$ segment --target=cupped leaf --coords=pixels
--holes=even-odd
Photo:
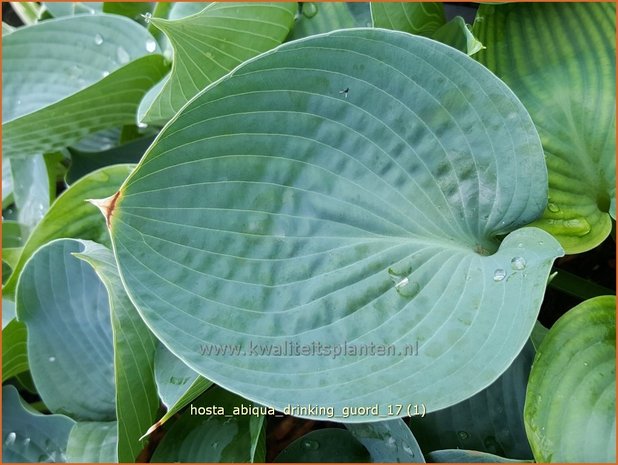
[[[17,390],[12,386],[3,386],[2,391],[2,463],[25,462],[62,462],[66,461],[65,453],[70,430],[74,426],[74,421],[63,415],[44,415],[40,414],[26,404],[21,398]]]
[[[527,383],[535,352],[532,342],[528,342],[510,367],[492,385],[470,398],[451,407],[420,417],[412,417],[410,423],[412,431],[425,452],[441,449],[468,449],[516,459],[531,459],[532,453],[526,435],[523,414]]]
[[[365,447],[356,439],[352,433],[343,429],[333,428],[326,428],[311,432],[291,443],[287,448],[283,450],[275,460],[275,462],[292,463],[330,463],[334,462],[349,463],[368,463],[372,461],[369,453]]]
[[[118,430],[116,422],[78,422],[73,427],[69,435],[66,454],[68,462],[75,463],[114,463],[118,462],[117,449],[117,432]]]
[[[615,296],[602,296],[585,301],[567,312],[551,328],[543,340],[534,361],[526,394],[525,415],[526,432],[537,462],[616,462],[616,438],[615,434],[616,390],[616,300]]]
[[[160,18],[152,18],[152,24],[165,33],[174,48],[174,59],[170,76],[163,85],[147,94],[140,110],[144,123],[159,123],[168,121],[181,107],[206,86],[215,81],[246,60],[275,47],[281,43],[288,34],[294,20],[297,3],[225,3],[211,3],[198,13],[178,20],[168,20]]]
[[[26,339],[27,341],[27,333],[26,326],[13,318],[5,327],[3,324],[2,335],[2,382],[29,370],[28,361]],[[5,300],[3,300],[3,305],[2,312],[4,318],[5,308]]]
[[[161,344],[159,344],[156,350],[154,367],[155,369],[155,378],[159,396],[164,405],[168,408],[166,414],[151,427],[147,433],[149,434],[168,420],[179,411],[206,391],[213,383],[201,376],[186,365]]]
[[[178,419],[166,434],[152,456],[152,462],[251,462],[251,456],[254,449],[253,441],[257,440],[250,429],[251,415],[243,414],[234,414],[234,408],[251,405],[243,399],[218,387],[210,390],[190,405],[189,409]],[[206,409],[215,409],[210,412]]]
[[[27,349],[29,366],[39,395],[51,412],[65,414],[79,420],[115,420],[115,399],[112,335],[108,297],[104,286],[90,265],[72,255],[77,252],[82,252],[85,244],[76,240],[67,239],[53,241],[37,250],[27,263],[20,277],[16,295],[16,309],[18,320],[26,324],[27,330]]]
[[[371,2],[371,13],[374,27],[401,31],[426,36],[430,36],[446,23],[443,3],[439,2]]]
[[[358,441],[366,447],[370,454],[372,462],[381,463],[425,463],[424,457],[418,444],[412,433],[403,420],[399,419],[387,420],[389,421],[359,424],[346,424],[346,428],[351,432]]]
[[[142,434],[155,420],[159,405],[154,375],[155,338],[138,314],[126,293],[120,279],[114,257],[110,250],[103,246],[92,242],[86,242],[84,251],[73,255],[88,262],[93,268],[105,286],[108,294],[113,335],[114,371],[116,394],[115,398],[117,423],[117,448],[114,453],[119,462],[134,462],[144,445],[141,441]]]
[[[544,147],[549,175],[549,199],[542,218],[534,223],[556,237],[569,254],[593,249],[609,235],[615,212],[616,181],[615,146],[615,3],[587,3],[513,3],[505,5],[481,5],[473,29],[475,34],[488,48],[474,56],[504,80],[524,103],[537,127]]]
[[[142,27],[129,19],[114,15],[97,14],[77,17],[67,17],[43,22],[31,27],[21,28],[5,38],[2,45],[3,101],[3,153],[5,157],[30,155],[64,147],[79,140],[89,133],[120,125],[134,123],[137,106],[146,91],[162,78],[166,71],[162,56],[154,53],[159,49],[153,37]]]
[[[343,408],[378,404],[379,413],[349,417],[352,422],[377,421],[387,416],[387,405],[422,403],[432,412],[468,398],[495,380],[511,363],[526,342],[536,319],[552,261],[563,252],[552,236],[537,228],[516,229],[541,215],[546,197],[546,176],[541,145],[528,114],[509,89],[488,70],[450,47],[421,37],[385,30],[355,28],[291,42],[242,66],[189,103],[163,131],[108,207],[113,245],[125,287],[143,318],[168,348],[199,374],[256,402],[283,410],[289,404],[332,406],[340,416]],[[499,246],[496,235],[509,234]]]
[[[431,452],[427,455],[429,463],[513,463],[532,462],[528,460],[518,460],[508,459],[489,453],[470,450],[454,449],[447,449],[445,450],[439,450]]]
[[[459,16],[454,18],[446,24],[441,27],[430,37],[434,39],[451,46],[471,56],[484,48],[483,44],[474,36],[470,28],[463,18]]]
[[[9,296],[14,294],[18,278],[25,263],[40,246],[54,239],[61,238],[78,238],[92,240],[97,242],[108,243],[109,239],[104,220],[95,206],[85,201],[90,198],[107,197],[114,193],[132,170],[134,165],[117,165],[100,169],[85,176],[60,195],[52,205],[49,210],[30,235],[13,269],[13,273],[3,288],[3,295]]]

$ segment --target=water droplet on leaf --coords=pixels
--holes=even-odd
[[[100,34],[96,34],[94,38],[94,43],[97,45],[101,45],[103,42],[104,41],[102,36]]]
[[[152,53],[156,50],[156,42],[152,39],[147,39],[146,44],[146,48],[147,52]]]
[[[318,10],[318,6],[314,3],[310,2],[303,4],[303,8],[302,11],[304,16],[308,18],[312,18],[313,17],[317,14]]]
[[[506,273],[504,269],[496,269],[493,276],[493,280],[497,282],[501,281],[506,277]]]
[[[525,269],[526,265],[526,260],[522,257],[514,257],[511,261],[511,266],[513,270],[521,270]]]
[[[53,356],[51,356],[48,358],[49,362],[53,362],[52,363],[56,361],[56,358]]]
[[[10,432],[7,436],[5,443],[6,446],[10,446],[14,444],[17,436],[15,432]]]
[[[560,210],[560,208],[555,204],[551,202],[549,202],[547,206],[547,208],[550,212],[555,213],[559,212]]]
[[[314,450],[320,449],[319,448],[320,446],[318,442],[313,440],[308,440],[304,441],[303,445],[305,449]]]
[[[102,75],[104,78],[108,76],[110,74],[109,71],[104,71],[102,74]]]
[[[143,129],[148,127],[148,125],[147,124],[142,122],[138,122],[137,125],[138,128]]]
[[[467,432],[463,431],[459,431],[457,434],[460,440],[467,440],[469,438],[469,434]]]
[[[127,51],[122,47],[118,47],[116,51],[117,61],[122,65],[127,63],[130,61],[130,57]]]

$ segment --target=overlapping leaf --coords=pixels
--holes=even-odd
[[[8,296],[14,294],[18,278],[25,263],[39,247],[54,239],[61,238],[75,238],[88,239],[102,243],[109,242],[108,235],[104,220],[95,206],[89,204],[86,200],[93,197],[107,197],[114,193],[132,170],[134,165],[117,165],[100,169],[85,176],[60,195],[28,238],[15,265],[11,276],[3,288],[3,294]]]
[[[464,449],[478,451],[516,459],[531,459],[532,455],[525,431],[523,415],[525,395],[530,369],[535,352],[532,342],[528,342],[508,370],[490,386],[474,396],[452,407],[421,417],[413,417],[410,421],[412,430],[425,452],[446,449]]]
[[[356,439],[352,433],[343,429],[330,428],[326,428],[311,432],[293,442],[281,452],[274,462],[293,463],[328,462],[361,463],[367,463],[371,462],[371,456],[365,447]]]
[[[446,23],[443,3],[439,2],[375,2],[371,4],[371,11],[374,27],[403,31],[411,33],[430,37],[441,27]]]
[[[198,413],[200,409],[215,407],[224,409],[225,414],[208,414],[200,415],[187,410],[174,424],[166,434],[152,456],[152,462],[252,462],[252,453],[255,449],[253,442],[258,439],[251,434],[250,424],[252,415],[233,415],[234,407],[251,406],[247,401],[218,387],[208,391],[191,405]]]
[[[19,29],[4,39],[2,67],[3,79],[3,157],[31,155],[70,145],[89,133],[116,126],[133,123],[137,106],[146,91],[162,78],[166,71],[162,56],[154,53],[159,49],[156,42],[145,29],[129,19],[114,15],[95,14],[84,16],[70,16],[42,22],[33,26]]]
[[[152,24],[165,33],[174,48],[174,59],[170,76],[156,88],[149,92],[140,106],[139,119],[147,123],[157,123],[166,122],[190,99],[209,84],[215,81],[246,60],[275,47],[285,39],[293,23],[297,3],[211,3],[199,13],[178,20],[152,19]]]
[[[114,375],[116,393],[115,397],[117,424],[115,435],[117,439],[117,448],[114,453],[119,462],[134,462],[144,445],[141,441],[142,433],[154,422],[159,404],[154,376],[155,338],[134,308],[125,291],[119,276],[113,255],[110,250],[103,246],[92,242],[85,242],[83,251],[74,255],[84,260],[91,265],[105,286],[108,294],[111,313],[111,324],[113,333]]]
[[[556,237],[568,253],[579,253],[594,248],[610,234],[611,219],[615,217],[615,150],[615,3],[525,3],[502,5],[480,5],[473,31],[488,48],[474,56],[505,81],[522,101],[532,116],[542,140],[549,174],[549,199],[542,219],[534,223]],[[518,155],[522,163],[528,162],[522,155]]]
[[[534,361],[526,394],[525,415],[526,429],[536,462],[616,462],[616,444],[616,384],[616,300],[615,296],[601,296],[586,301],[570,310],[553,325],[543,340]]]
[[[22,400],[17,390],[12,386],[3,386],[2,399],[2,459],[4,463],[21,462],[66,462],[66,449],[69,433],[74,424],[71,419],[62,415],[42,415],[31,408]]]
[[[112,335],[108,297],[104,286],[90,265],[71,255],[82,250],[84,245],[79,241],[67,239],[54,241],[40,248],[27,263],[20,278],[16,296],[16,310],[18,319],[27,326],[27,348],[29,365],[38,393],[50,411],[68,415],[77,420],[115,420],[115,396]]]
[[[399,419],[388,420],[388,421],[360,424],[346,424],[347,428],[361,444],[363,444],[370,454],[372,462],[381,463],[425,463],[424,457],[418,444],[412,433],[403,420]]]
[[[119,192],[110,211],[112,239],[123,282],[141,314],[162,341],[189,366],[211,380],[257,402],[282,409],[290,403],[330,405],[340,414],[342,407],[378,403],[384,416],[387,404],[422,402],[430,412],[459,402],[492,383],[511,363],[527,340],[537,316],[551,263],[563,252],[556,241],[541,229],[520,227],[540,216],[546,201],[546,176],[541,145],[529,116],[510,90],[488,70],[451,48],[431,40],[392,31],[357,28],[291,42],[244,65],[192,101],[163,132]],[[282,352],[287,344],[310,347],[317,342],[331,349],[328,353],[314,349],[307,357]],[[384,357],[366,353],[370,344],[393,348]],[[348,343],[358,351],[333,357],[335,348]],[[382,417],[358,415],[348,421],[377,421]],[[405,355],[408,346],[420,343],[418,355]],[[215,352],[223,346],[239,351]],[[495,238],[508,234],[501,244]]]
[[[118,430],[116,422],[79,422],[74,425],[69,435],[67,446],[67,461],[73,463],[114,463],[118,462],[117,448],[117,434]]]

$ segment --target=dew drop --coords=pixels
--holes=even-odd
[[[16,105],[21,105],[21,103],[22,103],[20,99],[18,99],[16,103]]]
[[[156,42],[152,39],[147,39],[146,44],[145,43],[147,52],[152,53],[156,50]]]
[[[100,34],[96,34],[94,38],[94,43],[97,45],[101,45],[103,42],[104,41],[102,36]]]
[[[102,74],[103,77],[107,77],[110,73],[109,71],[104,71]]]
[[[148,127],[148,125],[147,124],[142,122],[138,122],[137,125],[138,128],[143,129]]]
[[[588,362],[584,362],[584,366],[588,367],[586,366],[588,366]]]
[[[555,213],[559,212],[560,210],[560,208],[555,204],[551,202],[549,202],[547,206],[547,208],[550,212]]]
[[[23,442],[23,445],[27,447],[30,443],[31,442],[31,438],[27,437],[26,437]]]
[[[211,59],[213,58],[213,54],[211,52],[207,52],[206,55],[207,58]]]
[[[564,221],[564,227],[572,231],[572,233],[578,236],[583,236],[589,233],[591,229],[590,225],[585,218],[572,218]]]
[[[311,18],[315,16],[318,12],[318,8],[316,4],[312,2],[308,2],[303,4],[303,8],[302,11],[303,15],[307,18]]]
[[[458,431],[458,433],[457,434],[460,440],[467,440],[469,438],[469,434],[467,432],[463,431]]]
[[[52,363],[56,361],[56,358],[53,356],[51,356],[48,358],[49,362],[53,362]]]
[[[415,455],[412,449],[408,446],[404,444],[403,447],[403,451],[412,456],[414,456]]]
[[[526,260],[522,257],[514,257],[511,261],[511,268],[514,270],[521,270],[525,269],[526,265]]]
[[[497,282],[504,280],[505,276],[506,278],[506,273],[504,269],[496,269],[493,276],[493,280]]]
[[[16,440],[17,436],[15,432],[10,432],[7,436],[5,443],[6,446],[10,446],[14,444]]]
[[[152,13],[148,12],[141,14],[141,16],[146,24],[150,23],[152,18]]]
[[[213,448],[217,448],[219,445],[219,443],[217,442],[213,442],[212,444],[211,442],[211,447]]]
[[[118,47],[116,51],[117,61],[121,64],[125,64],[129,62],[130,61],[130,57],[127,51],[122,47]]]
[[[305,449],[314,450],[316,450],[320,448],[320,444],[317,441],[313,440],[308,440],[304,441],[303,445]]]

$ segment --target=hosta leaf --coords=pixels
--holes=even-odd
[[[358,441],[363,444],[370,453],[372,462],[381,463],[425,463],[423,455],[417,442],[410,430],[403,420],[399,419],[395,419],[386,421],[360,424],[346,424],[347,429],[351,432]]]
[[[156,350],[155,361],[155,378],[159,395],[163,403],[167,408],[166,414],[154,425],[149,429],[148,434],[163,424],[188,404],[199,396],[214,383],[204,378],[190,368],[186,365],[161,344],[159,344]]]
[[[462,17],[455,17],[436,31],[430,37],[434,39],[451,46],[471,56],[484,48],[483,44],[473,35],[469,27]]]
[[[322,2],[318,3],[303,3],[303,13],[299,15],[287,40],[294,40],[316,34],[328,32],[339,29],[350,28],[358,26],[367,26],[364,24],[358,24],[358,22],[350,10],[347,2]]]
[[[473,32],[488,48],[474,56],[502,78],[523,102],[535,122],[544,147],[549,175],[549,200],[542,219],[534,223],[556,237],[569,254],[593,249],[609,235],[611,228],[611,217],[615,217],[615,132],[615,3],[587,3],[528,3],[501,5],[480,5]]]
[[[28,362],[26,342],[27,336],[26,328],[24,324],[13,319],[2,329],[2,382],[29,370]],[[3,305],[2,312],[4,318],[5,306],[6,300],[3,300]]]
[[[60,195],[40,222],[33,231],[26,242],[11,276],[3,288],[3,295],[13,295],[18,278],[25,263],[40,246],[54,239],[61,238],[76,238],[87,239],[105,243],[109,241],[104,219],[100,215],[96,207],[86,202],[88,198],[105,197],[113,194],[132,170],[134,165],[117,165],[104,168],[93,172],[82,178]]]
[[[2,221],[2,247],[3,251],[7,248],[15,248],[23,246],[27,238],[28,234],[27,230],[23,225],[18,222],[14,221]],[[3,255],[3,259],[5,258]]]
[[[57,18],[65,16],[72,16],[78,14],[93,14],[102,12],[103,2],[43,2],[47,10],[52,16]]]
[[[251,415],[233,415],[233,408],[242,405],[251,405],[243,399],[218,387],[208,391],[197,400],[191,404],[190,408],[179,418],[165,435],[152,456],[152,462],[250,462],[252,447],[252,437],[250,427]],[[191,413],[191,409],[209,408],[213,406],[223,408],[225,415]]]
[[[13,203],[13,180],[11,172],[11,166],[10,159],[6,158],[2,158],[2,205],[4,210]]]
[[[368,463],[372,461],[369,452],[350,432],[343,429],[331,428],[326,428],[311,432],[291,443],[287,448],[283,450],[275,460],[275,462],[299,463],[316,462],[318,463],[323,462],[362,463]]]
[[[293,24],[297,3],[225,3],[211,3],[197,14],[176,20],[167,20],[160,18],[152,18],[152,24],[165,33],[174,48],[174,59],[170,77],[159,89],[148,92],[140,109],[140,117],[147,123],[157,123],[166,122],[190,99],[209,84],[215,81],[246,60],[272,48],[283,42]]]
[[[425,452],[441,449],[469,449],[519,459],[533,458],[527,438],[524,425],[523,412],[527,382],[535,352],[532,342],[528,342],[510,367],[492,385],[470,398],[451,407],[420,417],[412,417],[410,423],[412,431]]]
[[[27,232],[34,228],[44,215],[49,208],[51,200],[50,195],[50,186],[47,168],[43,155],[38,154],[25,158],[16,158],[11,161],[11,172],[14,183],[13,187],[14,203],[18,210],[18,220],[25,228]]]
[[[76,17],[67,17],[43,22],[31,27],[21,28],[5,38],[2,45],[3,101],[3,153],[5,157],[31,155],[71,145],[89,133],[120,125],[134,123],[136,107],[146,91],[162,78],[166,71],[162,56],[151,54],[159,49],[152,37],[142,26],[126,18],[113,15],[96,14]]]
[[[29,366],[39,395],[51,412],[65,414],[79,420],[113,420],[115,416],[114,398],[115,394],[111,323],[107,291],[90,265],[72,255],[83,251],[83,242],[68,239],[53,241],[37,250],[25,266],[20,278],[16,296],[16,309],[18,320],[26,324],[28,336],[27,346]]]
[[[449,47],[418,36],[376,29],[353,29],[291,42],[242,66],[188,104],[163,131],[116,196],[108,201],[112,240],[123,282],[142,317],[166,346],[199,374],[256,402],[282,409],[289,404],[326,404],[336,409],[378,403],[383,416],[389,404],[425,403],[428,412],[462,401],[492,383],[511,363],[526,342],[536,319],[552,261],[563,252],[552,236],[537,228],[516,229],[540,215],[546,198],[546,176],[541,146],[530,118],[509,89],[484,67]],[[330,357],[315,349],[309,356],[295,356],[285,344],[311,347],[316,341],[331,348]],[[355,347],[343,356],[331,356],[345,342]],[[379,415],[349,417],[352,422],[379,421]],[[390,352],[367,357],[371,343]],[[419,355],[410,356],[409,349],[419,343]],[[218,353],[222,347],[237,348],[238,352]],[[500,246],[495,236],[506,234]]]
[[[92,242],[86,242],[84,251],[74,255],[90,264],[106,287],[109,298],[113,336],[114,360],[114,373],[116,390],[117,440],[117,459],[121,462],[134,462],[144,445],[140,440],[143,433],[155,420],[159,404],[154,376],[155,338],[134,308],[123,287],[113,255],[110,250],[103,246]]]
[[[615,395],[616,343],[616,296],[601,296],[583,302],[566,313],[553,325],[543,340],[534,361],[527,390],[524,416],[529,440],[537,462],[616,462],[616,399]]]
[[[532,462],[525,460],[516,460],[508,459],[488,453],[469,450],[455,449],[447,449],[430,452],[427,456],[429,462],[434,463],[513,463]]]
[[[69,433],[74,423],[71,419],[62,415],[44,415],[40,414],[30,407],[21,399],[17,390],[12,386],[6,386],[2,387],[2,463],[22,462],[63,462],[67,460],[65,454]]]
[[[438,2],[371,2],[371,12],[374,27],[403,31],[408,33],[426,36],[430,36],[446,23],[443,3]]]
[[[118,462],[117,449],[117,426],[116,422],[78,422],[73,427],[69,435],[66,455],[69,463],[113,463]]]

